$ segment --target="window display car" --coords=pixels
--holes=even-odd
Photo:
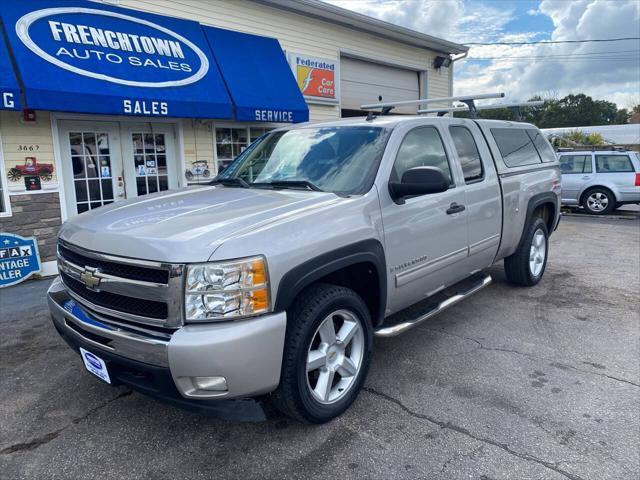
[[[203,160],[192,162],[192,167],[186,170],[185,175],[188,181],[198,177],[208,178],[210,175],[210,171],[207,162]]]
[[[39,163],[35,157],[26,157],[23,165],[18,165],[12,168],[7,172],[7,176],[10,181],[19,181],[24,176],[39,176],[44,181],[50,181],[52,177],[54,169],[54,164],[45,164]]]
[[[371,116],[364,118],[291,126],[268,132],[246,149],[212,184],[159,193],[93,210],[65,222],[59,234],[58,257],[60,275],[47,294],[55,328],[80,353],[88,370],[110,384],[122,383],[155,397],[224,414],[228,418],[258,418],[262,398],[268,395],[281,411],[301,421],[323,423],[339,415],[350,406],[362,388],[373,354],[373,338],[399,335],[491,283],[491,277],[482,270],[503,259],[507,278],[516,285],[534,286],[542,279],[548,259],[549,237],[559,222],[560,172],[552,147],[534,125],[514,122],[416,116]]]

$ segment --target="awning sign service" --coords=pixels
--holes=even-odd
[[[339,103],[339,65],[336,60],[312,57],[295,53],[289,53],[289,62],[300,89],[305,98],[311,101],[319,101],[322,103]]]
[[[235,119],[240,121],[286,123],[306,122],[309,118],[308,108],[292,74],[280,44],[277,39],[210,27],[203,27],[217,64],[220,68],[235,107]]]
[[[32,0],[28,2],[12,2],[2,7],[2,18],[25,88],[25,94],[29,108],[53,110],[134,115],[212,118],[232,118],[231,102],[200,25],[194,22],[86,2],[71,1],[41,2]]]
[[[0,233],[0,288],[16,284],[25,280],[34,274],[40,272],[40,261],[36,242],[35,238],[25,238],[17,235],[6,233]]]

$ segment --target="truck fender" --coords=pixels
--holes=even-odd
[[[543,192],[532,196],[529,200],[527,207],[526,215],[524,224],[518,244],[518,247],[520,247],[525,232],[530,219],[532,216],[536,208],[545,203],[552,203],[554,206],[554,216],[552,220],[552,224],[550,228],[548,228],[549,232],[549,237],[553,232],[553,231],[559,211],[559,205],[557,195],[552,192]]]
[[[374,325],[378,324],[382,321],[386,307],[387,291],[386,261],[383,245],[376,239],[369,239],[338,248],[310,259],[296,266],[284,274],[278,286],[274,311],[283,311],[289,308],[298,294],[305,288],[324,277],[352,265],[363,263],[370,263],[374,265],[377,271],[378,285],[373,286],[379,298],[378,302],[378,318],[372,318]]]

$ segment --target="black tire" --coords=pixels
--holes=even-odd
[[[540,217],[533,217],[528,224],[518,249],[510,256],[504,259],[504,265],[506,276],[509,282],[516,285],[525,286],[532,286],[537,284],[541,279],[545,270],[548,257],[549,245],[549,236],[546,224]],[[545,252],[541,270],[537,275],[533,273],[530,264],[530,259],[532,246],[535,236],[538,231],[543,232],[545,243]]]
[[[614,195],[609,189],[602,187],[594,187],[589,189],[583,194],[581,204],[587,213],[595,215],[604,215],[613,211],[616,207],[616,200]],[[593,204],[590,200],[594,197],[600,197],[597,203]],[[606,205],[602,205],[606,202]],[[597,206],[599,206],[600,210]]]
[[[369,310],[362,299],[352,290],[344,287],[327,284],[318,284],[310,287],[301,293],[288,311],[287,326],[280,382],[278,389],[273,394],[274,405],[285,414],[304,423],[326,423],[346,411],[356,398],[366,378],[373,346],[373,332]],[[307,375],[307,357],[309,349],[320,325],[327,316],[336,310],[347,310],[359,319],[364,335],[364,346],[361,364],[352,384],[343,396],[331,404],[323,404],[315,399],[308,384]]]

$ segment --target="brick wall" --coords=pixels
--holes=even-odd
[[[55,260],[56,254],[56,238],[61,222],[60,202],[58,193],[45,193],[47,194],[21,195],[10,196],[12,216],[0,218],[0,231],[19,235],[25,237],[36,237],[40,256],[42,262]]]

